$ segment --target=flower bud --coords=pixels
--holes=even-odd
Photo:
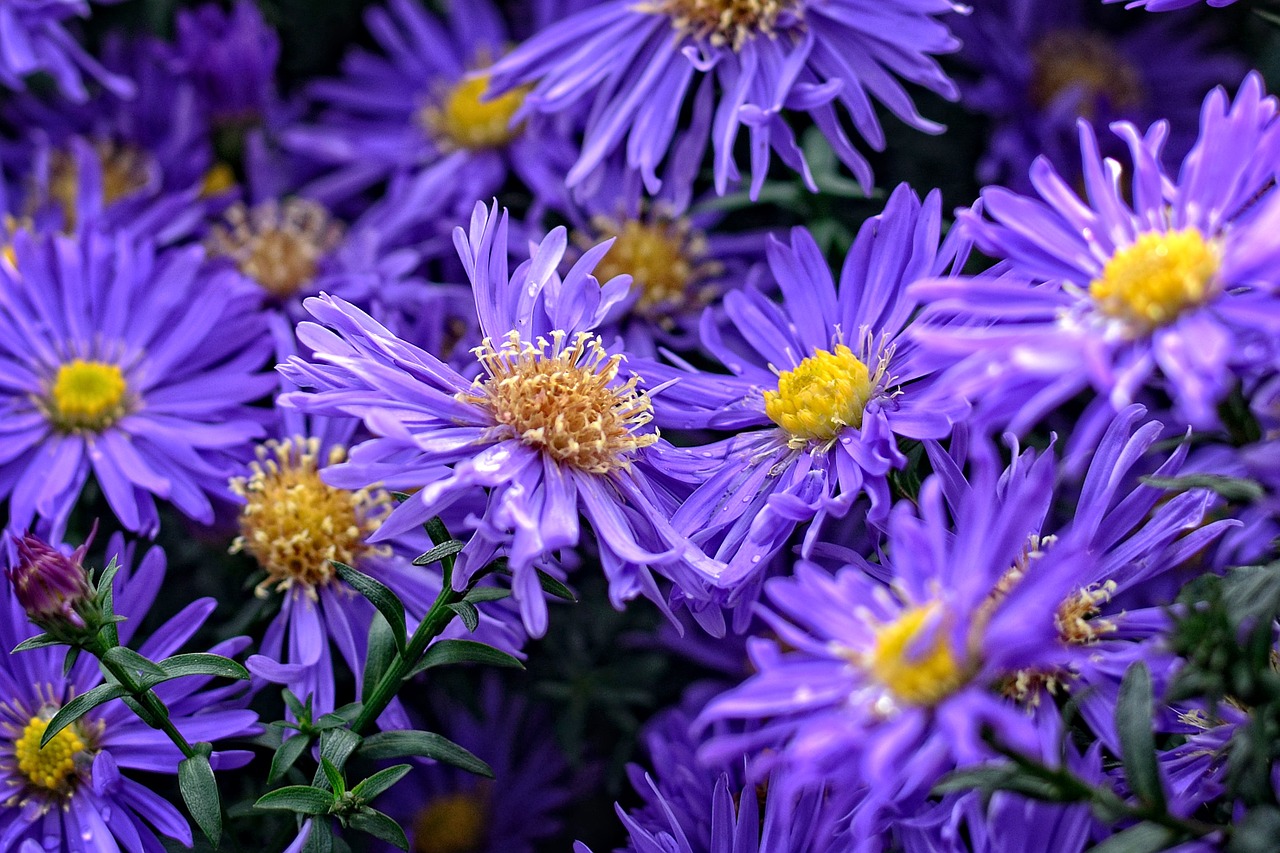
[[[18,561],[6,572],[19,602],[31,620],[43,628],[53,624],[72,625],[78,628],[85,628],[85,624],[78,607],[92,598],[93,593],[82,565],[84,545],[68,557],[38,537],[28,532],[20,538],[15,537]]]

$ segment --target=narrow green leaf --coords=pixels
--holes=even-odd
[[[1211,474],[1191,474],[1177,477],[1167,477],[1147,476],[1139,478],[1142,482],[1152,487],[1181,493],[1192,489],[1203,488],[1214,492],[1227,500],[1237,502],[1253,502],[1262,498],[1265,494],[1265,488],[1260,484],[1250,479]]]
[[[301,853],[335,853],[335,838],[331,820],[321,817],[316,817],[311,820],[312,829]]]
[[[424,527],[435,545],[440,545],[453,540],[453,539],[442,519],[438,516],[433,516],[424,523]]]
[[[282,697],[287,707],[297,720],[309,724],[312,718],[311,711],[311,701],[309,696],[305,705],[291,690],[285,687],[282,691]]]
[[[202,751],[180,762],[178,770],[178,780],[181,793],[189,811],[197,824],[213,846],[217,848],[222,832],[222,817],[220,799],[215,777],[209,761],[208,752]]]
[[[72,669],[79,659],[81,652],[81,647],[73,646],[68,648],[63,660],[63,674],[64,678],[68,677]]]
[[[486,587],[476,587],[469,591],[464,597],[464,601],[475,604],[486,602],[506,599],[512,595],[511,590],[499,587],[488,586]]]
[[[267,780],[269,784],[274,784],[294,765],[311,742],[311,738],[305,735],[298,734],[284,740],[274,753]]]
[[[402,602],[389,588],[372,578],[347,565],[333,561],[334,566],[340,577],[374,605],[387,621],[394,637],[397,649],[403,653],[406,643],[405,611]]]
[[[380,614],[376,614],[371,621],[368,638],[368,644],[362,681],[361,696],[362,700],[367,701],[396,656],[397,650],[394,638],[388,623]]]
[[[540,585],[545,592],[557,598],[574,603],[578,602],[576,596],[570,588],[552,576],[541,570],[537,570]]]
[[[111,683],[104,683],[74,698],[60,708],[50,720],[41,738],[40,747],[44,748],[56,734],[94,708],[111,700],[128,695],[128,690],[119,684]]]
[[[29,638],[23,641],[13,648],[12,653],[59,645],[63,643],[45,632]]]
[[[350,826],[354,829],[371,835],[402,850],[408,850],[408,840],[403,830],[398,823],[386,815],[375,810],[366,808],[353,813],[348,820]]]
[[[390,788],[412,770],[412,765],[402,764],[379,771],[358,783],[352,790],[353,794],[364,802],[371,802],[381,794]]]
[[[329,760],[335,768],[342,769],[351,755],[361,744],[363,740],[361,736],[346,728],[337,728],[324,731],[321,736],[320,745],[321,757]],[[317,769],[312,784],[318,786],[327,781],[321,769]]]
[[[96,586],[96,592],[98,603],[104,618],[104,623],[100,631],[107,647],[114,647],[119,645],[117,622],[115,618],[114,603],[113,580],[119,569],[118,560],[113,556],[106,567],[99,575]]]
[[[239,680],[250,680],[250,673],[243,665],[227,657],[206,653],[178,654],[159,662],[159,666],[164,672],[167,679],[195,675],[204,675]]]
[[[392,731],[376,733],[365,738],[357,751],[358,757],[369,760],[377,760],[410,757],[426,757],[438,760],[475,774],[493,778],[493,771],[486,763],[464,748],[435,733],[420,731]]]
[[[446,639],[438,640],[429,647],[419,662],[405,678],[410,678],[426,670],[437,666],[464,663],[476,663],[487,665],[523,669],[524,665],[521,661],[507,653],[488,645],[470,640]]]
[[[455,612],[460,618],[469,631],[474,632],[477,628],[479,624],[479,613],[475,606],[466,601],[462,601],[448,605],[449,609]]]
[[[107,650],[102,657],[104,662],[116,665],[129,671],[131,675],[140,677],[145,680],[157,678],[164,680],[166,673],[164,669],[137,652],[124,646],[115,646]]]
[[[341,773],[328,758],[321,757],[320,762],[320,766],[331,788],[335,794],[335,799],[340,797],[346,793],[346,785]]]
[[[1141,662],[1133,664],[1126,672],[1119,691],[1115,714],[1116,724],[1121,743],[1121,755],[1127,780],[1132,791],[1147,804],[1159,810],[1164,810],[1166,800],[1159,772],[1152,726],[1154,700],[1150,675],[1145,665]]]
[[[1150,822],[1142,822],[1109,837],[1095,847],[1090,848],[1090,853],[1157,853],[1173,845],[1179,837],[1169,829]]]
[[[448,540],[435,546],[412,561],[415,566],[427,566],[456,555],[465,547],[466,543],[459,540]]]
[[[318,815],[327,814],[334,803],[334,793],[309,786],[288,786],[267,793],[258,799],[254,805],[256,809],[289,811],[306,815]]]

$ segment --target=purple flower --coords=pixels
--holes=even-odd
[[[81,47],[64,27],[64,22],[73,17],[88,17],[89,11],[88,0],[10,0],[0,7],[0,33],[5,34],[0,49],[0,85],[13,90],[25,90],[27,76],[40,72],[49,74],[66,97],[75,103],[83,103],[90,97],[81,74],[87,75],[120,97],[131,97],[134,92],[133,83],[126,77],[110,72]]]
[[[0,592],[5,617],[0,620],[0,647],[6,649],[0,671],[4,694],[0,706],[0,784],[7,794],[0,808],[0,848],[7,850],[90,851],[159,850],[158,834],[191,846],[192,832],[182,813],[145,784],[121,771],[175,774],[182,756],[177,747],[151,729],[119,700],[101,705],[56,735],[43,750],[37,746],[50,718],[65,702],[103,683],[96,662],[86,654],[64,675],[61,661],[66,648],[48,647],[11,654],[6,652],[34,633],[14,595]],[[256,713],[244,708],[244,686],[211,687],[208,677],[187,677],[170,681],[153,688],[169,709],[174,725],[191,743],[248,737],[260,732]],[[107,553],[118,556],[121,568],[113,583],[116,611],[127,619],[118,625],[121,643],[129,643],[164,581],[165,557],[159,547],[152,547],[132,569],[133,550],[118,535],[109,542]],[[154,661],[174,654],[197,632],[216,607],[213,599],[200,599],[183,609],[136,648]],[[216,750],[210,758],[215,770],[239,767],[251,760],[252,753],[240,750]],[[210,651],[232,656],[248,645],[247,637],[225,641]]]
[[[6,571],[15,596],[29,619],[40,625],[50,622],[59,622],[81,628],[85,627],[84,619],[76,610],[93,595],[83,565],[87,543],[68,556],[33,534],[27,533],[20,537],[14,537],[17,559]]]
[[[1081,116],[1101,126],[1122,118],[1143,127],[1163,117],[1171,123],[1166,155],[1179,161],[1195,142],[1195,126],[1203,95],[1215,85],[1240,79],[1245,70],[1242,61],[1213,49],[1214,28],[1179,18],[1147,18],[1123,33],[1101,25],[1097,5],[1046,0],[978,0],[970,17],[956,21],[955,32],[964,42],[963,56],[980,76],[972,85],[962,85],[962,98],[969,107],[990,117],[993,123],[988,149],[978,166],[978,178],[984,182],[1004,184],[1025,193],[1031,189],[1027,174],[1034,158],[1042,154],[1071,185],[1078,186],[1081,176],[1076,119]],[[1124,146],[1115,144],[1103,153],[1114,155]]]
[[[955,240],[938,249],[941,197],[935,192],[922,204],[905,184],[895,191],[882,214],[865,223],[845,260],[838,285],[810,233],[795,228],[789,245],[770,238],[768,263],[784,294],[781,306],[752,288],[729,292],[723,308],[734,327],[724,335],[708,313],[702,324],[703,345],[733,373],[727,376],[646,363],[632,367],[652,382],[678,380],[658,398],[657,416],[664,427],[734,430],[737,435],[680,457],[683,476],[702,485],[681,506],[672,523],[730,565],[718,582],[731,592],[760,572],[767,557],[783,546],[797,525],[814,519],[807,542],[817,537],[823,517],[843,515],[863,493],[871,499],[870,520],[881,524],[890,510],[889,474],[908,462],[898,446],[899,438],[943,438],[965,407],[919,403],[931,370],[922,366],[902,334],[917,307],[905,287],[917,279],[943,274],[956,260],[960,246]]]
[[[941,127],[920,117],[898,77],[953,99],[959,94],[932,57],[960,46],[937,17],[964,9],[949,0],[776,0],[742,3],[725,0],[613,0],[597,4],[546,29],[493,66],[492,90],[501,96],[525,86],[532,87],[516,117],[588,111],[582,151],[566,179],[574,187],[625,146],[626,165],[640,171],[651,194],[658,192],[660,166],[666,158],[701,158],[709,136],[714,151],[716,191],[722,194],[739,175],[733,152],[741,126],[749,127],[751,140],[751,191],[754,198],[765,178],[771,150],[815,187],[784,111],[807,112],[864,186],[871,183],[870,167],[848,140],[838,102],[860,136],[876,149],[884,148],[884,138],[871,99],[921,131],[939,132]],[[693,121],[683,133],[676,132],[682,111],[691,104]]]
[[[459,184],[458,196],[467,205],[500,189],[511,169],[542,198],[563,195],[563,175],[573,152],[551,121],[512,122],[523,93],[485,99],[486,68],[508,48],[511,37],[496,8],[487,0],[476,0],[454,7],[442,22],[414,0],[391,0],[383,7],[370,8],[365,22],[383,54],[355,48],[346,56],[343,78],[316,82],[309,89],[311,100],[323,109],[317,122],[286,128],[280,140],[288,150],[325,168],[326,172],[302,188],[305,195],[335,206],[402,171],[413,172],[436,165],[450,152],[464,152],[462,160],[448,168],[449,179]]]
[[[214,519],[210,497],[228,497],[229,451],[263,434],[249,403],[271,392],[275,379],[257,371],[270,354],[270,343],[250,301],[235,296],[226,275],[201,272],[203,253],[196,247],[158,253],[150,245],[91,232],[72,237],[17,232],[11,260],[0,261],[0,365],[0,496],[8,498],[11,529],[26,529],[36,516],[63,525],[91,471],[118,520],[128,529],[154,534],[160,525],[154,498],[167,500],[186,516],[208,524]]]
[[[1112,128],[1129,145],[1133,163],[1130,174],[1100,155],[1092,126],[1080,123],[1087,202],[1079,197],[1044,159],[1036,161],[1030,177],[1040,199],[1020,196],[999,187],[985,190],[980,207],[960,214],[963,225],[983,251],[1004,261],[1001,275],[920,283],[913,292],[928,305],[934,323],[919,325],[917,339],[931,351],[934,365],[964,359],[943,382],[978,402],[978,418],[1023,432],[1060,403],[1089,388],[1118,410],[1149,389],[1172,399],[1177,420],[1206,427],[1216,423],[1215,408],[1242,370],[1267,357],[1280,322],[1275,296],[1280,198],[1270,192],[1280,161],[1280,130],[1274,98],[1265,97],[1260,76],[1251,73],[1232,104],[1222,90],[1211,92],[1204,104],[1199,139],[1175,179],[1160,164],[1168,126],[1159,122],[1145,134],[1122,122]]]
[[[502,550],[513,573],[513,591],[530,634],[543,634],[548,616],[534,566],[556,552],[579,544],[581,511],[597,532],[601,559],[616,605],[639,594],[662,601],[650,567],[666,574],[688,595],[698,595],[706,572],[715,570],[696,548],[672,531],[667,520],[675,502],[653,466],[662,463],[650,450],[660,439],[649,425],[652,404],[634,379],[618,379],[620,361],[591,330],[625,294],[628,281],[619,277],[601,286],[590,273],[609,244],[590,249],[563,278],[556,274],[568,243],[564,228],[555,228],[513,273],[507,269],[507,216],[477,205],[468,231],[458,228],[454,238],[472,285],[484,343],[474,351],[484,373],[473,382],[428,353],[397,338],[369,316],[334,296],[309,299],[305,306],[322,325],[302,323],[298,338],[314,351],[317,365],[293,358],[281,370],[306,393],[285,394],[281,401],[318,414],[360,417],[375,438],[355,448],[348,463],[334,467],[329,483],[353,489],[384,481],[388,488],[421,488],[384,522],[374,540],[389,538],[414,527],[482,487],[489,492],[485,510],[471,521],[475,531],[458,561],[454,584],[463,585]]]
[[[222,126],[251,125],[261,121],[265,115],[279,107],[275,81],[275,73],[280,51],[279,40],[274,30],[267,25],[256,3],[246,0],[240,0],[227,12],[217,4],[207,3],[194,9],[178,11],[176,22],[176,43],[174,47],[180,66],[196,85],[203,107],[214,123]]]

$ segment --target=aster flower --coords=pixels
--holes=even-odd
[[[167,500],[188,517],[207,524],[213,520],[212,497],[227,497],[228,451],[263,434],[248,403],[266,395],[275,383],[270,375],[256,372],[269,356],[270,345],[249,301],[234,296],[224,274],[201,272],[202,253],[197,247],[158,252],[150,245],[87,231],[75,237],[30,234],[24,230],[14,235],[11,261],[0,262],[0,362],[6,365],[0,383],[0,497],[8,498],[11,529],[27,529],[37,515],[60,528],[92,472],[117,518],[127,529],[154,534],[160,525],[154,498]]]
[[[1007,261],[1004,275],[921,283],[913,291],[945,325],[919,327],[918,340],[933,352],[930,360],[939,365],[965,358],[948,376],[947,385],[980,401],[979,419],[1023,432],[1063,401],[1089,388],[1118,410],[1149,389],[1171,397],[1177,420],[1207,427],[1216,423],[1215,407],[1234,382],[1233,370],[1245,369],[1258,354],[1266,354],[1278,322],[1273,292],[1278,245],[1274,238],[1280,202],[1270,191],[1280,162],[1280,130],[1274,98],[1265,97],[1260,76],[1250,74],[1233,103],[1218,89],[1205,99],[1198,140],[1175,180],[1160,163],[1168,126],[1158,122],[1144,135],[1126,122],[1112,127],[1130,148],[1132,172],[1101,158],[1092,126],[1080,123],[1086,198],[1081,200],[1045,160],[1037,160],[1030,176],[1039,200],[994,187],[984,191],[981,208],[961,213],[962,223],[984,252]]]
[[[350,463],[335,467],[330,483],[351,487],[386,481],[422,487],[386,520],[375,539],[385,539],[414,527],[482,486],[489,491],[486,508],[472,523],[476,529],[455,568],[454,585],[463,585],[502,549],[513,574],[513,591],[530,634],[539,635],[546,629],[546,607],[534,568],[539,561],[580,541],[580,511],[596,530],[601,558],[615,605],[640,594],[662,602],[651,568],[671,576],[687,595],[699,595],[705,572],[715,572],[698,550],[671,530],[666,518],[675,503],[652,466],[659,462],[648,450],[660,440],[650,426],[652,404],[635,379],[619,380],[620,355],[611,354],[591,330],[626,292],[627,280],[618,277],[601,286],[590,272],[607,249],[607,243],[586,253],[562,279],[556,273],[568,243],[564,228],[554,229],[511,274],[507,265],[507,215],[477,204],[469,230],[457,229],[454,240],[473,286],[483,342],[474,352],[484,371],[473,383],[428,353],[397,338],[363,312],[335,297],[312,298],[305,305],[322,325],[302,324],[298,337],[316,353],[317,365],[292,358],[281,370],[306,393],[286,394],[281,401],[317,414],[358,416],[376,437],[354,449]]]
[[[963,102],[992,119],[989,147],[978,167],[978,178],[987,183],[1000,183],[1026,193],[1031,187],[1026,177],[1033,159],[1042,154],[1071,185],[1078,186],[1081,176],[1076,119],[1082,116],[1101,126],[1122,118],[1143,127],[1163,118],[1171,125],[1165,154],[1179,161],[1195,142],[1195,128],[1203,94],[1218,84],[1241,79],[1245,70],[1242,61],[1213,48],[1214,28],[1175,17],[1147,18],[1123,33],[1103,25],[1097,5],[1049,0],[979,0],[968,18],[956,21],[955,32],[964,42],[963,55],[980,77],[962,88]],[[1118,142],[1103,152],[1112,156],[1124,148]]]
[[[85,655],[64,676],[62,662],[65,647],[48,647],[4,655],[0,675],[4,695],[0,705],[0,785],[6,791],[0,809],[0,847],[6,850],[103,851],[160,849],[159,834],[190,847],[194,839],[186,819],[178,809],[122,770],[175,775],[182,756],[177,747],[160,737],[118,700],[99,706],[59,733],[41,750],[38,742],[52,716],[66,701],[103,683],[96,663]],[[174,726],[192,743],[249,737],[259,732],[256,713],[243,708],[243,686],[211,687],[207,676],[171,680],[153,689],[169,709]],[[121,642],[130,642],[165,578],[165,556],[158,547],[151,547],[133,567],[133,552],[118,535],[109,542],[107,553],[117,555],[121,567],[112,584],[117,613],[127,618],[118,627]],[[197,632],[216,607],[213,599],[202,599],[191,604],[161,626],[137,648],[144,655],[157,660],[175,653]],[[35,633],[11,591],[0,592],[0,646],[8,650]],[[253,753],[240,750],[216,750],[210,758],[214,769],[236,768],[249,762]],[[221,642],[212,652],[232,656],[247,646],[247,637]]]
[[[639,362],[632,368],[651,381],[679,380],[664,392],[659,417],[663,426],[736,430],[736,435],[681,458],[681,474],[701,485],[683,504],[672,522],[729,564],[719,583],[732,591],[760,572],[766,557],[783,546],[799,522],[843,515],[863,493],[870,498],[870,520],[881,524],[889,513],[889,473],[908,461],[897,445],[899,438],[942,438],[963,411],[963,405],[919,404],[919,393],[928,386],[930,370],[922,368],[903,333],[916,307],[904,288],[917,279],[946,273],[962,247],[954,239],[939,249],[941,195],[933,193],[922,204],[905,184],[893,192],[884,212],[865,223],[845,260],[837,286],[813,237],[803,229],[793,229],[790,245],[771,239],[768,249],[769,266],[784,295],[780,306],[751,288],[729,292],[723,310],[733,324],[730,334],[722,334],[708,313],[702,325],[703,345],[733,373],[726,376]],[[811,542],[821,524],[809,527]]]
[[[496,192],[512,170],[541,198],[561,196],[563,168],[572,159],[572,149],[548,120],[512,123],[523,96],[518,91],[496,98],[484,98],[487,81],[486,68],[507,49],[511,36],[491,0],[452,5],[443,21],[412,0],[391,0],[384,6],[371,8],[366,14],[367,27],[383,52],[377,55],[357,47],[345,58],[343,78],[312,83],[309,98],[323,110],[316,124],[300,124],[282,131],[281,141],[285,148],[327,170],[301,189],[305,195],[335,206],[401,171],[415,171],[437,165],[446,154],[462,151],[466,156],[447,170],[466,204]]]
[[[179,66],[196,86],[203,109],[217,126],[246,126],[260,122],[266,114],[281,108],[275,82],[275,74],[280,52],[280,43],[275,31],[267,25],[257,5],[249,0],[239,0],[226,12],[218,4],[208,3],[193,9],[179,11],[175,20],[176,36],[174,48]]]
[[[933,57],[959,47],[939,17],[964,8],[948,0],[823,0],[650,0],[613,0],[596,4],[534,36],[494,66],[491,81],[494,94],[505,98],[520,87],[532,87],[515,117],[588,111],[582,151],[566,178],[569,186],[577,185],[624,145],[627,165],[640,171],[650,192],[658,191],[658,170],[665,158],[689,155],[678,150],[689,143],[699,159],[709,137],[714,151],[716,191],[723,194],[738,175],[733,148],[743,124],[751,135],[751,190],[754,198],[765,178],[771,150],[814,186],[784,111],[808,112],[843,161],[866,186],[871,182],[870,167],[848,140],[838,103],[862,138],[877,150],[884,147],[884,137],[872,105],[873,98],[912,127],[936,133],[942,129],[919,115],[898,77],[953,99],[958,94]],[[686,136],[676,133],[681,112],[691,101],[693,119]]]
[[[436,701],[439,724],[431,727],[476,755],[494,770],[494,779],[485,779],[440,763],[417,767],[398,786],[382,807],[406,829],[411,850],[442,851],[472,851],[476,853],[532,853],[536,843],[556,834],[562,827],[561,811],[570,802],[569,765],[557,744],[549,709],[531,703],[526,697],[504,690],[500,681],[489,672],[480,685],[475,712],[457,701]]]
[[[73,17],[87,17],[89,13],[89,0],[12,0],[0,8],[0,32],[4,33],[4,43],[0,47],[0,85],[13,90],[25,90],[27,76],[40,72],[49,74],[66,97],[75,103],[83,103],[90,97],[84,81],[85,74],[120,97],[130,97],[134,92],[133,83],[126,77],[109,71],[86,51],[64,27],[64,23]]]

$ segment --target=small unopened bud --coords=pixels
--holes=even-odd
[[[15,537],[18,562],[6,572],[19,602],[31,620],[42,627],[60,624],[84,628],[85,622],[79,612],[79,606],[91,599],[93,593],[82,565],[85,548],[83,545],[68,557],[32,533],[26,533],[20,538]]]

